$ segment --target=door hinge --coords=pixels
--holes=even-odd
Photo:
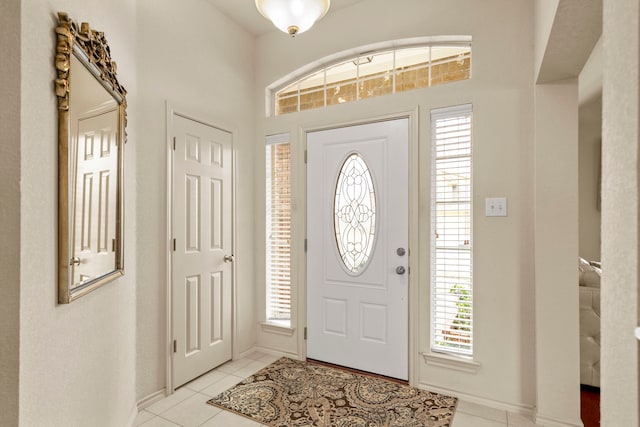
[[[175,237],[172,241],[173,251],[176,251],[176,240]]]
[[[176,137],[173,137],[173,149],[175,152],[176,148]]]
[[[116,248],[116,240],[114,239],[112,239],[112,252],[115,252]]]
[[[177,340],[174,340],[173,343],[173,352],[176,353],[177,353]]]
[[[304,330],[304,340],[307,340],[307,327],[305,327]]]
[[[308,243],[308,239],[306,238],[305,237],[304,244],[304,251],[307,252]]]
[[[307,161],[307,151],[305,148],[304,155],[304,162],[306,165]]]

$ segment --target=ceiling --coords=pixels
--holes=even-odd
[[[272,23],[261,15],[256,8],[254,0],[207,0],[219,10],[241,26],[250,33],[256,36],[275,30],[276,30]],[[364,0],[331,0],[331,6],[327,14],[329,15],[340,9],[350,6]]]

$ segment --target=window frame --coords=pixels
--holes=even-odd
[[[291,328],[293,323],[291,297],[292,299],[291,278],[292,269],[291,258],[292,254],[291,247],[291,225],[292,221],[291,202],[291,146],[289,134],[279,134],[266,137],[265,142],[265,271],[265,313],[264,324],[276,326],[280,328]],[[275,146],[289,146],[288,173],[288,213],[289,226],[288,237],[288,248],[284,251],[281,244],[279,249],[274,249],[271,243],[271,236],[274,231],[274,226],[272,222],[274,207],[272,206],[273,200],[273,189],[274,185],[271,176],[274,161],[271,151]],[[273,281],[274,273],[272,269],[273,263],[271,257],[275,252],[287,258],[286,265],[279,266],[280,282],[279,287],[288,287],[288,307],[281,311],[288,311],[289,315],[288,319],[279,319],[274,314],[274,302],[277,298],[272,295],[274,285]],[[289,281],[285,286],[282,281]],[[278,231],[281,235],[283,231]]]
[[[431,110],[430,118],[431,150],[431,188],[430,195],[431,205],[430,244],[430,273],[430,339],[429,343],[431,355],[435,354],[472,359],[474,354],[473,280],[473,112],[472,103],[457,106],[440,108]],[[468,204],[467,221],[462,225],[468,228],[468,240],[464,240],[461,247],[437,246],[437,211],[438,205],[448,204]],[[468,162],[468,198],[443,200],[443,192],[437,188],[438,160],[448,161],[450,159],[457,163],[462,159]],[[467,117],[469,121],[468,155],[451,154],[456,151],[463,151],[461,147],[447,149],[449,156],[438,156],[438,143],[446,140],[437,138],[437,121]],[[459,252],[457,262],[461,259],[459,254],[467,253],[468,263],[463,266],[459,264],[453,268],[454,273],[462,274],[464,268],[468,268],[468,277],[464,277],[468,282],[452,285],[445,291],[447,285],[443,283],[443,279],[439,279],[438,260],[440,254]],[[448,326],[448,334],[460,333],[459,338],[445,338],[445,330]],[[457,296],[458,300],[451,303],[451,295]],[[453,304],[456,308],[454,313],[450,312]],[[458,339],[460,344],[453,344]]]
[[[303,66],[268,85],[265,89],[265,117],[276,116],[277,93],[286,88],[291,87],[308,77],[338,64],[353,61],[359,62],[360,58],[383,53],[387,51],[397,51],[406,49],[426,47],[466,46],[470,47],[469,56],[471,63],[469,71],[469,80],[473,74],[473,60],[472,37],[467,35],[458,36],[432,36],[393,40],[366,45],[333,54]],[[325,106],[328,105],[325,94]]]

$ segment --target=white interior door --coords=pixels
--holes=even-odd
[[[408,380],[408,119],[394,120],[314,132],[307,134],[307,226],[308,240],[307,263],[307,357],[396,378]]]
[[[173,156],[173,174],[172,229],[175,240],[172,261],[172,315],[174,344],[173,371],[173,385],[177,387],[231,359],[232,355],[231,327],[232,293],[232,135],[228,132],[174,114],[173,121],[175,144]]]
[[[73,229],[75,236],[72,240],[75,244],[72,257],[78,264],[72,264],[73,288],[84,282],[98,277],[106,272],[112,271],[115,267],[115,250],[113,243],[116,233],[115,214],[117,198],[113,196],[113,191],[116,187],[118,158],[116,129],[118,121],[116,109],[77,119],[77,147],[75,151],[75,177],[76,187],[74,193],[74,224]]]

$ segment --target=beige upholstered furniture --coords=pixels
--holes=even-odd
[[[579,317],[580,330],[580,380],[581,384],[597,387],[600,387],[600,276],[601,271],[598,264],[594,263],[596,265],[584,264],[581,259],[580,271],[579,290],[580,318]]]

